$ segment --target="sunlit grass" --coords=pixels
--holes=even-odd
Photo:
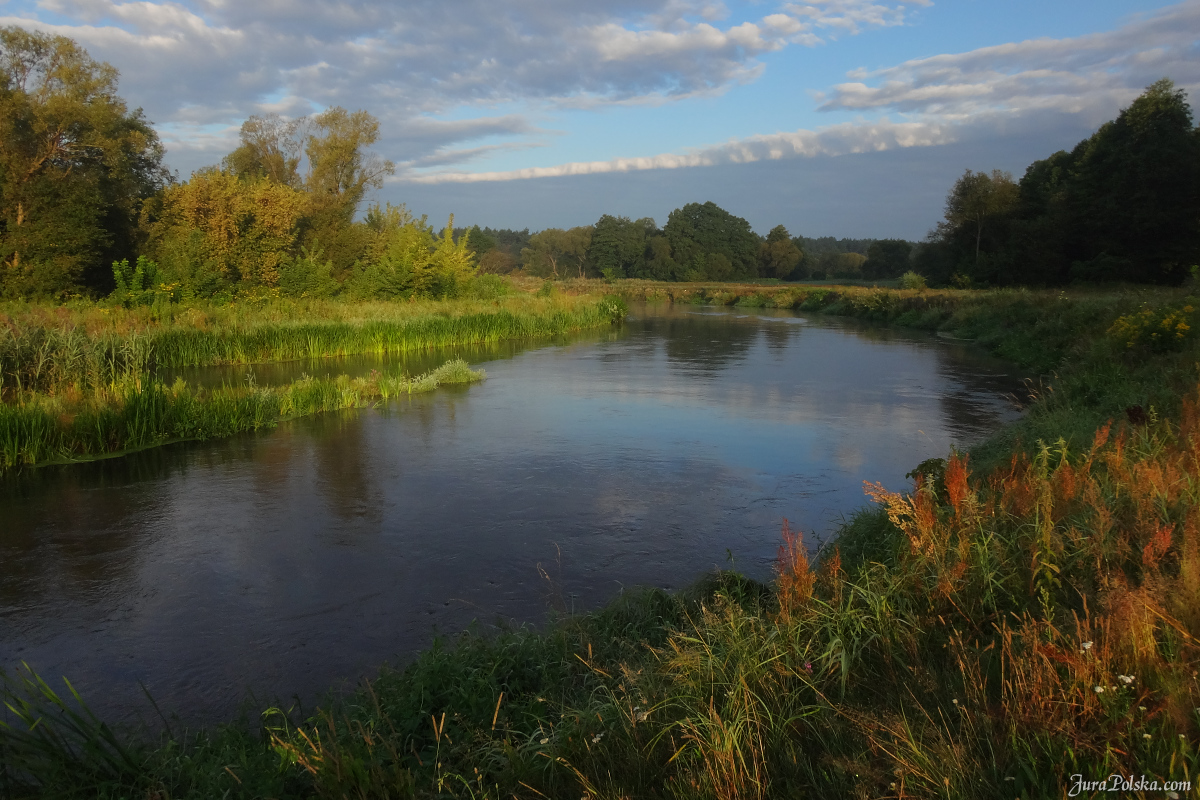
[[[0,404],[0,474],[18,467],[102,457],[177,441],[210,439],[274,426],[282,420],[323,412],[360,407],[404,395],[433,390],[443,385],[467,383],[484,379],[484,372],[472,370],[458,358],[417,377],[374,371],[366,377],[304,378],[281,387],[259,387],[252,384],[195,390],[179,379],[170,387],[158,381],[136,377],[125,379],[80,401],[64,397],[35,395],[16,405]]]
[[[156,374],[158,370],[194,366],[262,363],[362,354],[390,354],[456,345],[553,336],[609,325],[624,314],[620,302],[596,297],[555,296],[543,298],[515,295],[492,301],[458,301],[411,303],[370,303],[279,301],[244,306],[228,305],[128,309],[87,304],[63,307],[16,304],[0,305],[0,397],[11,404],[28,392],[89,394],[131,377]]]

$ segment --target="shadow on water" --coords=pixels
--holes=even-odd
[[[562,597],[578,609],[595,607],[626,586],[680,587],[733,554],[740,571],[769,578],[782,517],[822,537],[862,502],[862,479],[900,488],[915,463],[977,440],[1018,415],[1006,396],[1019,388],[1019,377],[967,348],[924,337],[780,312],[637,306],[623,328],[562,339],[412,354],[255,366],[261,384],[393,366],[415,374],[459,355],[489,371],[486,383],[404,398],[386,407],[290,420],[273,430],[205,443],[177,444],[113,460],[32,470],[0,483],[0,668],[26,661],[49,679],[66,674],[109,719],[153,716],[137,684],[142,680],[163,707],[197,723],[227,718],[248,690],[264,700],[300,694],[308,704],[325,689],[428,646],[435,630],[454,633],[473,620],[538,622],[546,612],[547,587],[537,568],[553,564]],[[233,381],[244,367],[191,372],[187,380],[209,384]]]

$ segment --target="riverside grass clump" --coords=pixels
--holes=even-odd
[[[351,303],[328,301],[270,301],[194,306],[115,307],[84,303],[58,307],[14,303],[0,306],[0,475],[21,466],[100,457],[179,440],[213,438],[272,425],[285,418],[369,404],[396,394],[469,379],[466,364],[448,365],[413,383],[397,376],[379,375],[367,379],[303,380],[275,390],[244,385],[202,392],[179,382],[167,387],[159,380],[160,370],[194,366],[262,363],[361,354],[383,355],[454,345],[553,336],[612,324],[624,316],[625,304],[615,297],[497,295],[494,299],[400,303]]]
[[[473,371],[459,358],[416,378],[376,371],[363,378],[339,377],[326,379],[306,377],[282,387],[259,387],[252,384],[195,390],[180,379],[170,386],[137,376],[123,378],[82,400],[65,396],[34,395],[17,405],[0,404],[0,475],[18,467],[102,457],[177,441],[210,439],[273,426],[282,420],[322,412],[355,408],[409,394],[434,390],[443,385],[468,383],[484,379],[483,370]]]
[[[798,533],[784,523],[775,583],[764,585],[722,572],[675,596],[656,590],[629,593],[596,614],[563,619],[543,633],[522,629],[488,639],[468,632],[453,645],[439,644],[401,671],[387,670],[306,718],[284,709],[266,710],[255,725],[166,734],[155,744],[122,739],[28,672],[5,678],[11,716],[0,732],[10,796],[188,797],[751,798],[789,797],[1036,798],[1066,795],[1076,781],[1106,780],[1114,773],[1157,784],[1157,796],[1195,797],[1200,765],[1200,391],[1189,392],[1176,419],[1105,424],[1078,452],[1052,442],[987,474],[974,475],[966,454],[923,466],[906,494],[867,484],[876,506],[859,514],[813,565]]]
[[[29,392],[85,395],[132,376],[153,374],[160,369],[226,364],[247,364],[361,354],[389,354],[452,345],[551,336],[608,325],[624,316],[624,304],[617,298],[562,296],[539,298],[520,295],[491,300],[399,303],[351,303],[331,301],[278,301],[217,305],[120,308],[87,304],[59,307],[31,304],[0,304],[0,399],[12,403]]]

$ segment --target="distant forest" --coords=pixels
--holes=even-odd
[[[117,72],[64,37],[0,27],[0,298],[117,296],[142,302],[264,295],[364,298],[453,297],[478,284],[477,273],[692,281],[838,279],[887,280],[913,270],[934,285],[975,286],[1110,281],[1178,284],[1196,272],[1200,257],[1200,136],[1183,92],[1166,79],[1153,85],[1116,119],[1073,148],[1032,164],[1018,182],[1005,172],[965,172],[948,193],[944,217],[924,241],[794,237],[782,224],[759,236],[747,221],[710,202],[693,202],[670,212],[665,224],[604,213],[593,225],[532,232],[473,227],[454,229],[452,217],[440,231],[402,205],[362,205],[395,166],[372,152],[380,126],[369,113],[336,108],[292,121],[273,115],[251,117],[241,127],[239,145],[220,162],[179,181],[163,166],[164,147],[140,110],[130,111],[117,93]]]

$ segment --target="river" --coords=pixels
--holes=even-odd
[[[916,463],[979,440],[1019,416],[1020,375],[969,347],[930,336],[787,312],[637,305],[622,327],[562,339],[423,353],[386,361],[371,357],[186,372],[192,382],[292,380],[302,374],[355,373],[396,365],[417,373],[458,354],[488,371],[487,382],[414,396],[386,407],[293,420],[267,431],[212,442],[177,444],[106,461],[36,469],[0,482],[0,667],[12,670],[24,660],[57,688],[65,675],[105,719],[154,724],[142,684],[164,711],[192,724],[227,720],[247,696],[256,707],[301,700],[307,709],[327,689],[347,686],[387,661],[402,664],[441,633],[544,621],[549,610],[589,610],[634,585],[680,588],[716,566],[768,580],[784,517],[814,545],[864,502],[864,478],[901,490]]]

